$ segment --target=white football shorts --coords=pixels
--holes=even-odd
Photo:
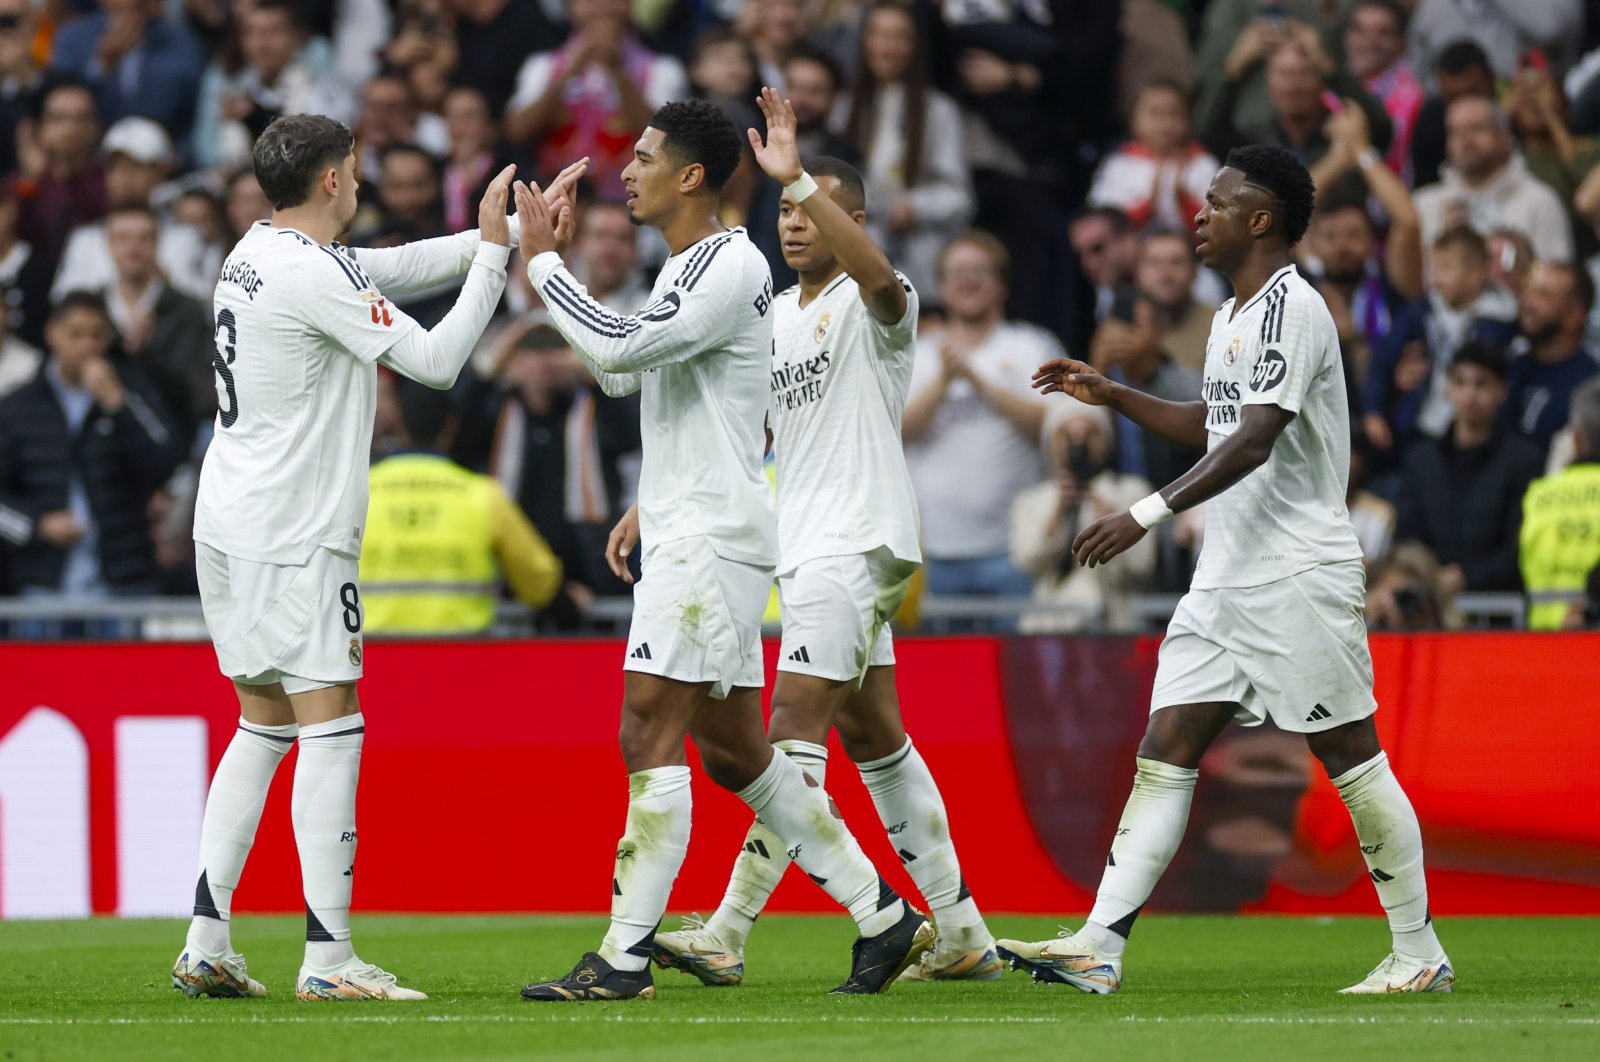
[[[1181,599],[1160,649],[1151,710],[1183,704],[1230,703],[1240,705],[1234,719],[1246,726],[1260,725],[1268,716],[1282,730],[1313,734],[1368,717],[1376,710],[1371,659],[1364,620],[1365,573],[1359,559],[1318,566],[1293,576],[1256,587],[1192,590]]]
[[[733,687],[762,688],[764,670],[760,627],[772,584],[773,568],[719,557],[706,537],[698,536],[667,542],[648,550],[641,559],[641,578],[634,589],[633,614],[623,669],[691,683],[711,682],[711,697],[724,700]]]
[[[305,566],[276,565],[230,557],[208,545],[196,543],[196,565],[202,609],[224,675],[249,686],[281,683],[286,693],[294,694],[357,681],[363,673],[363,617],[357,583],[358,557],[319,547]]]
[[[918,565],[896,557],[887,547],[880,547],[865,553],[815,558],[778,578],[783,633],[777,669],[837,681],[853,680],[858,687],[870,667],[894,665],[895,659],[889,622],[905,598]]]

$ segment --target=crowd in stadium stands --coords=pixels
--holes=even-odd
[[[1199,398],[1211,315],[1230,292],[1195,260],[1190,221],[1229,148],[1262,141],[1290,147],[1314,172],[1319,201],[1299,266],[1322,290],[1339,329],[1353,433],[1349,504],[1369,563],[1369,622],[1380,627],[1452,626],[1461,593],[1567,590],[1572,602],[1535,599],[1535,626],[1596,625],[1600,508],[1600,0],[0,0],[0,593],[25,596],[192,594],[190,523],[197,468],[217,416],[210,293],[233,242],[270,209],[249,168],[252,140],[279,114],[325,113],[351,124],[366,181],[349,243],[382,247],[471,227],[482,187],[508,161],[538,180],[583,154],[592,158],[572,267],[604,304],[624,313],[642,306],[665,249],[655,232],[630,225],[618,177],[653,109],[673,98],[709,97],[750,126],[759,85],[779,85],[794,102],[804,154],[842,156],[863,169],[873,235],[920,291],[924,311],[904,439],[922,510],[928,595],[1033,595],[1028,631],[1129,625],[1132,594],[1183,589],[1204,533],[1204,512],[1189,512],[1110,567],[1082,570],[1066,548],[1076,530],[1181,475],[1198,457],[1104,410],[1041,400],[1028,386],[1033,368],[1065,351],[1133,387],[1176,401]],[[490,475],[526,515],[565,572],[546,622],[571,625],[597,596],[627,593],[600,557],[608,529],[631,500],[640,457],[637,400],[605,398],[551,328],[515,257],[501,313],[454,393],[454,418],[437,444],[468,469]],[[749,160],[725,192],[725,222],[749,226],[781,288],[794,281],[776,246],[777,187]],[[403,382],[384,380],[374,459],[405,446]],[[452,287],[397,299],[427,326],[449,309]]]

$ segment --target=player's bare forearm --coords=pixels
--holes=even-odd
[[[1160,492],[1172,511],[1179,512],[1192,508],[1227,490],[1268,460],[1278,436],[1293,419],[1294,414],[1275,405],[1253,404],[1242,407],[1240,425],[1234,433],[1208,452],[1186,473]]]
[[[1193,449],[1205,449],[1208,443],[1208,434],[1205,426],[1207,406],[1204,401],[1178,403],[1158,398],[1123,384],[1113,384],[1106,404],[1136,423],[1175,444]]]
[[[801,206],[833,252],[841,267],[858,284],[863,301],[872,315],[884,324],[895,324],[904,318],[908,304],[907,294],[887,257],[867,233],[830,195],[818,191],[801,202]]]

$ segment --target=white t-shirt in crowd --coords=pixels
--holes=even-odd
[[[1266,463],[1206,503],[1206,535],[1191,586],[1197,589],[1258,586],[1286,578],[1322,564],[1359,559],[1363,555],[1345,503],[1350,459],[1350,426],[1337,331],[1322,296],[1290,265],[1275,273],[1257,294],[1234,316],[1235,299],[1227,300],[1215,315],[1207,347],[1203,391],[1207,407],[1208,450],[1236,432],[1244,405],[1273,404],[1296,415],[1277,440]]]
[[[900,321],[885,325],[862,302],[858,283],[843,273],[802,309],[798,285],[785,290],[775,298],[770,425],[774,435],[780,552],[779,575],[818,557],[863,553],[884,546],[899,559],[920,563],[917,505],[901,443],[901,421],[912,374],[919,300],[909,281],[899,276],[907,295],[907,308]]]
[[[1009,546],[1009,514],[1015,494],[1045,477],[1039,438],[1023,433],[983,399],[969,380],[953,380],[927,431],[905,446],[906,459],[921,510],[923,551],[930,559],[966,559],[1007,554]],[[1056,337],[1040,327],[1020,322],[1002,322],[967,359],[973,371],[989,382],[1043,405],[1043,399],[1031,387],[1032,374],[1042,363],[1065,355]],[[941,368],[938,337],[919,340],[911,383],[911,397],[936,384]]]
[[[663,543],[705,535],[720,558],[771,567],[778,561],[776,523],[763,463],[772,343],[772,286],[769,266],[741,227],[710,236],[669,257],[656,281],[648,304],[629,316],[610,311],[589,296],[553,251],[537,255],[529,262],[528,277],[546,304],[551,319],[609,396],[641,392],[642,454],[638,501],[641,541],[647,553]]]

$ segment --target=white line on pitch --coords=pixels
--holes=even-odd
[[[466,1024],[485,1023],[514,1024],[589,1023],[701,1025],[810,1025],[819,1024],[984,1025],[1051,1024],[1082,1017],[1065,1013],[1058,1016],[958,1016],[940,1017],[882,1014],[796,1016],[604,1014],[596,1017],[548,1015],[343,1015],[333,1019],[286,1015],[243,1016],[213,1021],[207,1017],[157,1016],[90,1018],[0,1018],[0,1026],[103,1026],[178,1025],[321,1024],[325,1022],[387,1024]],[[1544,1018],[1490,1018],[1469,1016],[1376,1014],[1293,1017],[1266,1015],[1217,1015],[1159,1016],[1127,1015],[1112,1019],[1111,1024],[1198,1024],[1306,1026],[1327,1025],[1414,1025],[1513,1027],[1531,1026],[1548,1027],[1600,1025],[1600,1017]]]

